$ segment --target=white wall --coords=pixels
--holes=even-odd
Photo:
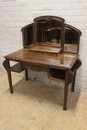
[[[22,48],[22,43],[21,28],[26,25],[32,22],[33,18],[43,15],[53,15],[63,17],[66,21],[66,23],[70,24],[76,27],[82,31],[81,41],[80,48],[80,57],[82,61],[82,67],[78,70],[76,83],[77,87],[81,87],[82,90],[86,90],[87,88],[87,0],[0,0],[0,68],[3,69],[2,65],[3,59],[4,61],[3,56],[7,55],[7,54]],[[43,77],[47,74],[42,73]],[[41,77],[39,73],[39,77]],[[33,76],[33,74],[30,75]]]

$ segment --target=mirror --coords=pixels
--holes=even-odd
[[[77,30],[69,25],[66,25],[65,28],[65,38],[64,51],[72,52],[77,53],[78,49],[78,45],[79,35],[78,30]]]
[[[47,19],[49,20],[42,19],[44,20],[39,20],[37,23],[37,43],[40,45],[54,46],[59,47],[61,46],[61,32],[62,28],[61,30],[62,25],[61,22],[60,22],[56,20],[50,19],[52,20]]]

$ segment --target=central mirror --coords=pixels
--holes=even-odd
[[[64,27],[64,19],[60,18],[61,17],[51,16],[41,16],[43,17],[38,17],[34,19],[34,44],[28,49],[31,51],[37,52],[38,54],[38,52],[42,53],[51,54],[57,55],[62,52],[63,41],[64,35],[63,36],[64,32],[64,29],[63,31]]]
[[[37,43],[40,45],[45,45],[52,46],[61,47],[61,23],[55,20],[40,20],[39,22],[38,20],[37,27]]]

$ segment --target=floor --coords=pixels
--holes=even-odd
[[[63,87],[60,87],[58,86],[45,83],[36,81],[25,81],[25,79],[18,75],[13,74],[12,76],[13,80],[14,90],[14,94],[10,94],[9,91],[8,81],[6,73],[2,72],[0,72],[0,130],[87,130],[87,93],[85,92],[81,92],[80,90],[76,90],[74,93],[69,90],[68,101],[68,110],[66,111],[62,110],[63,106]]]

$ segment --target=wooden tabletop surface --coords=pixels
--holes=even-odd
[[[31,53],[29,50],[29,48],[24,48],[20,50],[19,50],[4,57],[5,58],[9,60],[20,62],[25,62],[31,64],[35,64],[44,65],[46,66],[58,68],[58,67],[63,68],[63,69],[68,68],[70,69],[73,65],[77,59],[78,58],[78,54],[64,53],[61,54],[56,56],[47,54],[48,55],[44,55],[43,53],[38,54],[40,53]]]

